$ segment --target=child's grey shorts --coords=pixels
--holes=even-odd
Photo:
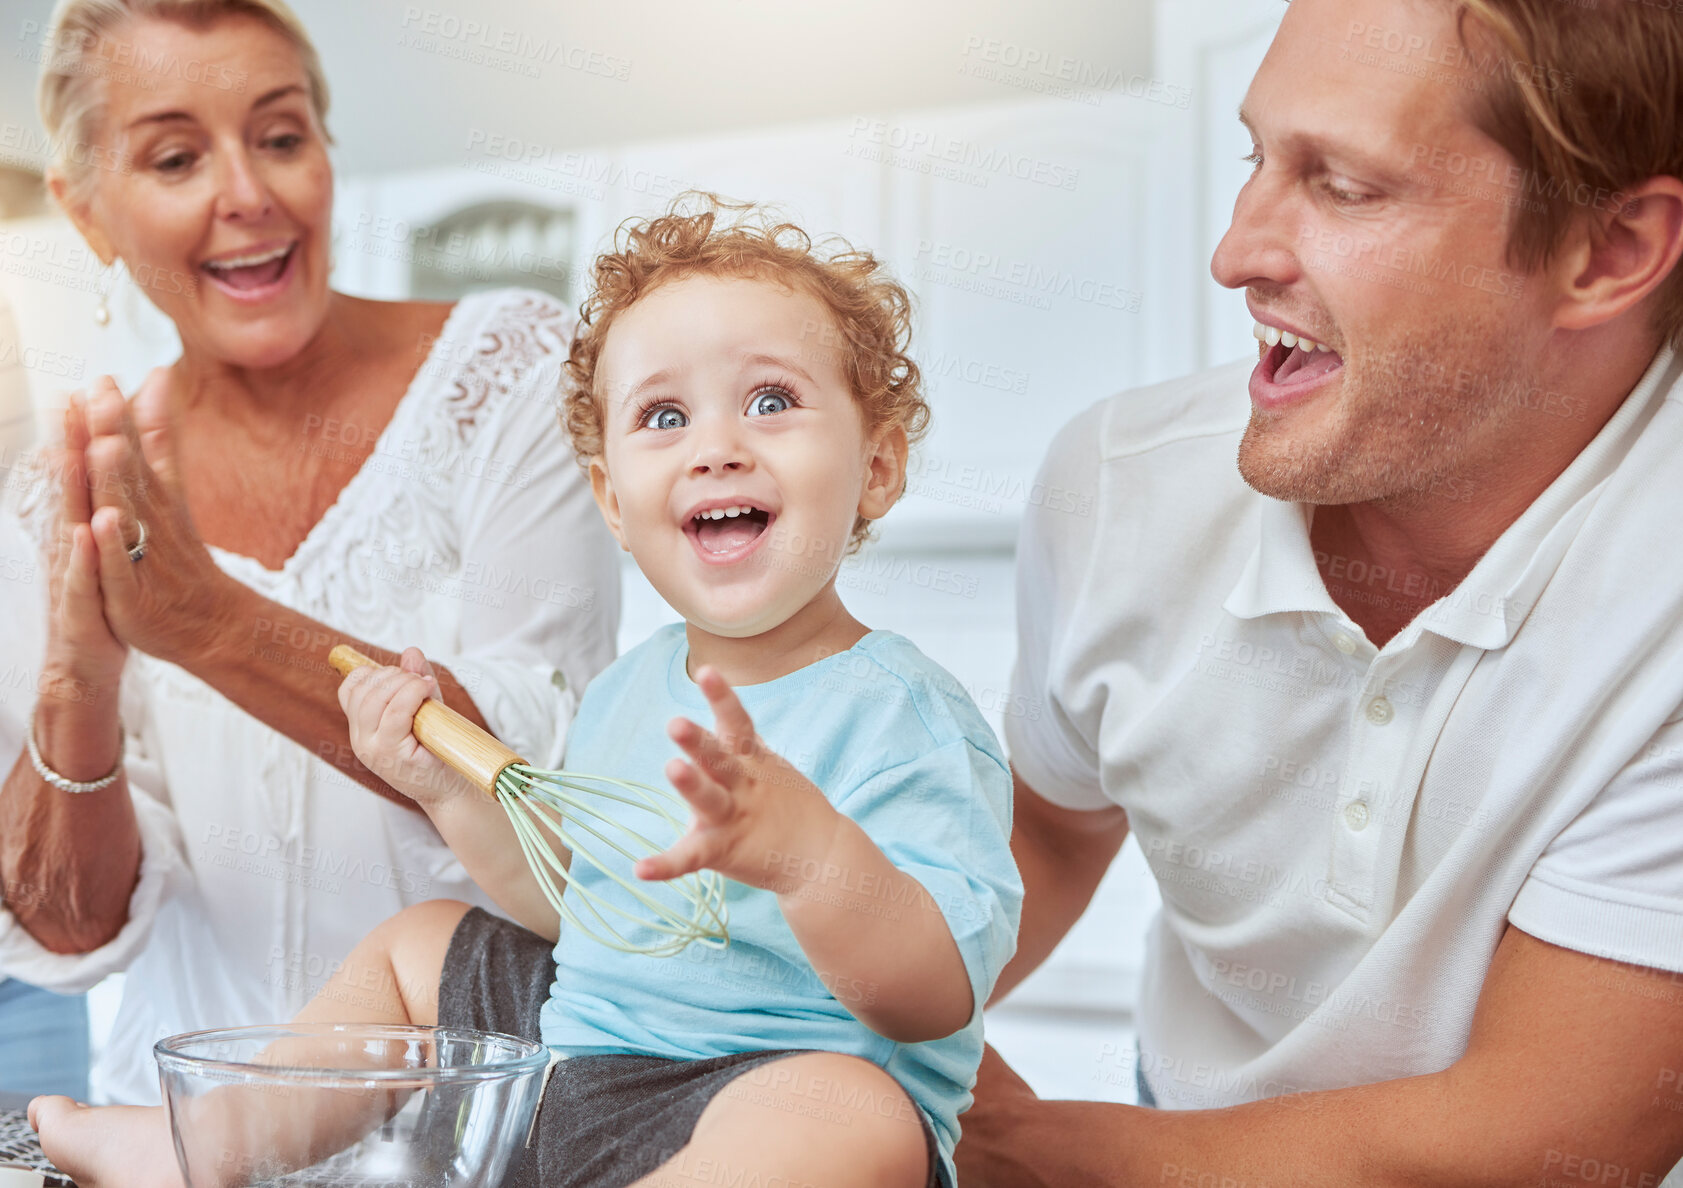
[[[502,1182],[506,1188],[623,1188],[660,1167],[687,1143],[707,1103],[733,1080],[757,1066],[797,1054],[791,1051],[756,1051],[709,1059],[679,1060],[633,1055],[583,1056],[561,1061],[554,1069],[541,1102],[532,1141]],[[554,979],[553,944],[519,926],[474,907],[463,918],[450,941],[439,985],[439,1024],[540,1039],[539,1013]],[[937,1147],[933,1130],[920,1112],[929,1159],[928,1188],[939,1188]],[[816,1179],[825,1169],[813,1168]]]

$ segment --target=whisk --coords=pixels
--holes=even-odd
[[[719,947],[729,943],[724,877],[711,870],[698,871],[664,883],[687,908],[687,912],[652,892],[655,885],[630,881],[591,854],[595,844],[631,860],[668,848],[644,835],[642,828],[660,829],[675,840],[686,828],[688,806],[673,792],[628,780],[533,768],[520,755],[440,701],[427,700],[414,715],[413,734],[426,749],[501,805],[514,828],[525,858],[545,896],[565,924],[611,949],[654,956],[673,956],[695,941]],[[646,918],[580,884],[545,836],[546,832],[570,852],[574,860],[585,859],[650,913]],[[349,645],[334,646],[328,660],[341,674],[378,663]],[[639,943],[629,940],[620,929],[628,923],[652,930],[664,939]],[[570,885],[578,911],[563,894]],[[630,818],[653,818],[639,825]]]

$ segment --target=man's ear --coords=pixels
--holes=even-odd
[[[117,253],[114,246],[93,214],[91,199],[73,199],[68,182],[58,170],[50,168],[46,174],[46,184],[54,200],[70,219],[78,231],[103,264],[109,266],[116,258]]]
[[[623,534],[619,502],[602,455],[596,455],[589,460],[589,473],[592,493],[609,530],[624,551],[630,551]]]
[[[896,423],[881,432],[868,446],[865,481],[857,511],[858,515],[871,520],[883,517],[902,494],[905,486],[909,445],[904,425]]]
[[[1642,303],[1664,284],[1683,256],[1683,179],[1659,175],[1630,190],[1612,196],[1618,207],[1607,212],[1597,211],[1576,223],[1550,271],[1558,278],[1561,300],[1554,319],[1558,329],[1585,330],[1607,323]]]

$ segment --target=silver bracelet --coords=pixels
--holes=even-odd
[[[37,745],[34,732],[35,716],[32,709],[28,726],[28,751],[34,770],[43,781],[55,788],[68,793],[81,794],[99,791],[113,784],[122,773],[125,747],[125,734],[119,723],[119,749],[113,769],[105,776],[93,781],[73,781],[63,776],[48,766],[43,759]]]

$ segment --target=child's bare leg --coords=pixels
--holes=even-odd
[[[923,1188],[927,1180],[929,1156],[919,1111],[901,1086],[879,1067],[859,1058],[834,1053],[804,1053],[757,1066],[730,1083],[705,1108],[688,1143],[659,1168],[631,1188],[686,1188],[730,1182],[784,1183],[825,1188]]]
[[[438,989],[450,940],[470,905],[452,900],[437,900],[414,905],[383,922],[357,945],[332,977],[293,1021],[299,1023],[372,1023],[436,1025],[438,1008]]]
[[[452,901],[431,901],[403,910],[365,937],[295,1021],[309,1023],[436,1024],[437,990],[449,942],[468,905]],[[30,1117],[48,1157],[83,1188],[179,1188],[183,1185],[163,1108],[125,1107],[88,1108],[65,1097],[41,1097],[30,1103]],[[330,1152],[310,1149],[340,1140],[346,1145],[385,1115],[389,1102],[369,1102],[372,1114],[359,1120],[335,1095],[307,1095],[298,1102],[311,1116],[285,1117],[274,1093],[229,1087],[199,1099],[190,1142],[201,1152],[188,1151],[197,1168],[205,1151],[250,1151],[290,1136],[315,1143],[282,1153],[302,1167]],[[274,1063],[286,1063],[288,1054],[309,1060],[311,1040],[293,1040],[274,1045],[263,1055]],[[324,1136],[317,1113],[331,1100],[336,1110],[334,1136]],[[207,1167],[228,1166],[228,1161],[210,1158]]]

